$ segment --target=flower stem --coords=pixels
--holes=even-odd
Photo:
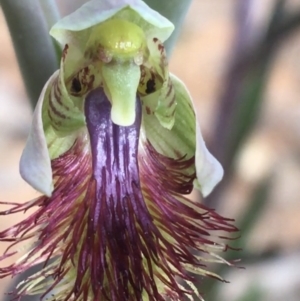
[[[50,28],[61,18],[60,13],[56,4],[55,0],[42,0],[44,1],[39,1],[41,7],[43,11],[48,27],[49,28]]]
[[[5,16],[11,36],[25,86],[32,105],[34,107],[43,86],[52,73],[58,68],[55,46],[51,38],[48,33],[48,21],[53,22],[56,17],[56,6],[52,0],[44,0],[44,6],[47,6],[47,19],[38,0],[0,0],[1,6]]]

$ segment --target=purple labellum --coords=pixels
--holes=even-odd
[[[151,250],[156,253],[154,242],[151,233],[155,232],[151,217],[145,205],[140,185],[138,161],[138,148],[142,108],[138,97],[136,103],[136,119],[133,125],[125,127],[114,124],[110,118],[111,106],[103,90],[99,88],[88,95],[85,104],[86,121],[90,139],[93,173],[90,189],[95,191],[90,195],[94,200],[89,200],[91,205],[89,212],[86,243],[84,243],[85,248],[81,253],[79,266],[85,266],[85,270],[90,268],[95,281],[92,285],[95,296],[99,294],[99,283],[104,283],[105,273],[109,282],[109,287],[103,287],[102,293],[108,297],[110,293],[112,300],[128,300],[130,285],[137,295],[138,299],[141,298],[141,290],[145,285],[142,275],[143,269],[143,256],[149,257],[148,251]],[[85,251],[89,252],[92,257],[92,265],[87,266]],[[109,260],[113,256],[113,261]],[[143,245],[147,246],[146,250]]]

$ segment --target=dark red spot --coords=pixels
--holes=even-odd
[[[64,48],[62,53],[62,57],[63,61],[64,61],[68,52],[69,47],[67,43]]]
[[[146,88],[145,92],[148,94],[155,92],[156,88],[155,89],[156,84],[154,78],[153,80],[152,78],[148,80],[146,84]]]
[[[69,119],[71,118],[65,115],[61,112],[56,109],[53,103],[53,98],[50,98],[49,101],[49,105],[51,112],[59,117],[59,118],[64,119]]]
[[[174,96],[171,101],[168,105],[168,107],[171,107],[175,102],[175,96]]]
[[[172,85],[170,82],[170,80],[168,86],[168,91],[166,96],[168,97],[171,93],[172,91],[173,86]]]
[[[161,53],[162,55],[164,51],[164,47],[163,44],[159,44],[158,47],[158,49]]]
[[[76,76],[74,79],[73,77],[71,88],[71,92],[78,93],[82,90],[82,87],[80,81]]]

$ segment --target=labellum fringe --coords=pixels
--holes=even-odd
[[[176,160],[160,155],[148,141],[143,141],[139,138],[142,114],[140,99],[136,100],[136,119],[133,125],[126,127],[116,125],[111,120],[110,115],[111,105],[102,89],[100,88],[88,94],[85,104],[87,132],[83,132],[69,151],[52,161],[55,188],[51,197],[42,197],[22,205],[19,204],[1,214],[10,214],[36,208],[38,209],[22,222],[0,233],[0,240],[13,243],[0,259],[2,260],[15,254],[11,249],[22,242],[34,238],[35,242],[18,262],[0,270],[0,277],[20,274],[35,264],[43,263],[43,269],[19,285],[17,297],[27,294],[43,294],[42,298],[52,291],[54,295],[50,300],[95,300],[127,301],[148,300],[152,301],[175,300],[182,300],[196,292],[200,299],[200,295],[194,288],[195,275],[207,275],[220,278],[205,270],[205,261],[224,261],[212,253],[215,251],[224,250],[228,247],[211,241],[209,232],[222,230],[228,232],[236,231],[230,220],[223,218],[213,211],[182,196],[191,192],[196,174],[187,176],[180,171],[195,163],[193,158],[187,159],[183,157]],[[192,288],[187,289],[180,285],[180,281],[186,281]]]

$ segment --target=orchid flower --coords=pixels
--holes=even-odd
[[[92,0],[60,21],[49,32],[64,47],[59,70],[53,74],[44,87],[35,110],[30,134],[20,161],[20,172],[25,181],[44,195],[24,204],[11,204],[12,208],[1,213],[8,214],[35,209],[27,218],[0,233],[0,241],[12,242],[0,261],[27,249],[15,264],[0,268],[0,277],[14,276],[38,264],[43,264],[41,270],[18,285],[16,296],[41,294],[51,300],[93,300],[130,301],[147,300],[151,301],[192,299],[193,294],[201,298],[195,283],[197,275],[219,277],[206,269],[206,262],[216,262],[227,263],[216,253],[227,250],[225,242],[214,241],[213,231],[237,231],[230,220],[222,217],[212,210],[187,198],[195,185],[206,197],[223,176],[222,168],[218,162],[208,151],[202,138],[191,97],[184,84],[175,76],[169,73],[167,59],[163,43],[172,34],[173,24],[139,0],[131,1]],[[26,246],[15,247],[27,240]]]

